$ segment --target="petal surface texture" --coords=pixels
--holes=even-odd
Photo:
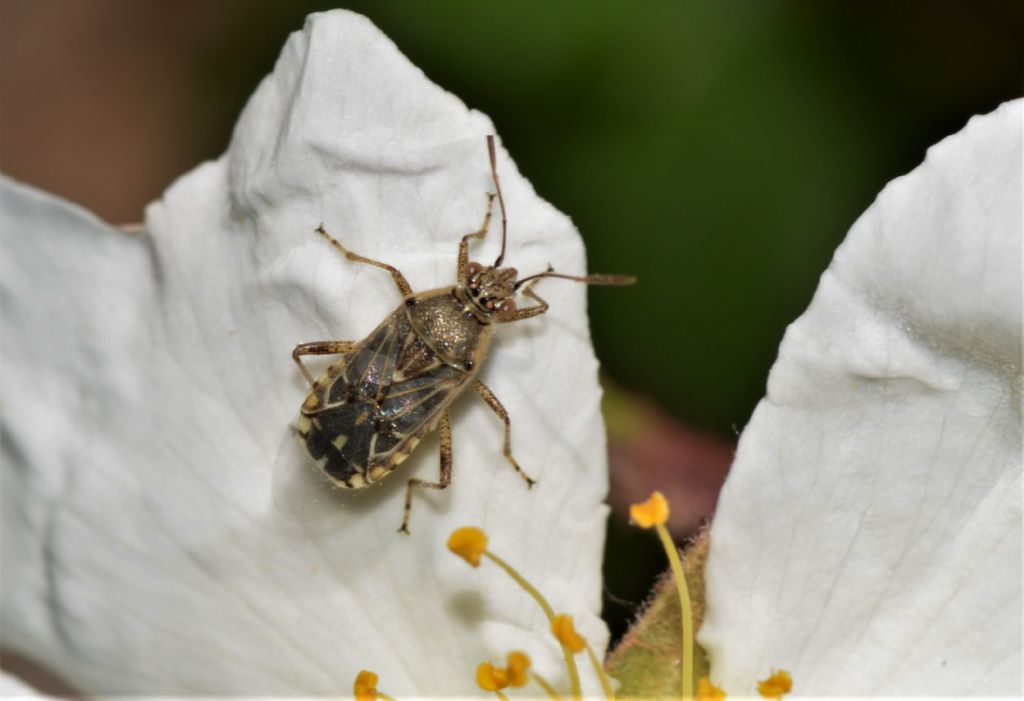
[[[788,329],[769,378],[767,394],[744,431],[711,534],[707,617],[699,639],[712,656],[712,680],[730,693],[752,693],[754,681],[781,667],[792,673],[794,693],[849,696],[1018,695],[1021,691],[1021,427],[1022,101],[1016,101],[970,121],[962,131],[930,149],[922,166],[890,183],[852,228],[823,277],[809,309]]]
[[[446,539],[457,526],[476,525],[487,531],[492,548],[538,585],[558,609],[571,612],[592,643],[603,649],[608,637],[599,615],[607,474],[597,366],[590,343],[583,286],[555,280],[537,286],[552,308],[545,316],[499,328],[481,375],[511,415],[514,456],[538,484],[530,490],[502,455],[503,423],[470,389],[453,405],[454,481],[447,491],[414,494],[410,536],[398,533],[407,479],[438,480],[438,440],[434,433],[381,485],[347,494],[330,486],[302,450],[292,429],[309,388],[291,359],[292,347],[308,341],[362,339],[403,301],[388,272],[348,261],[313,231],[321,223],[352,251],[399,267],[416,292],[454,284],[458,239],[480,227],[492,183],[485,139],[492,123],[428,80],[366,18],[340,11],[313,16],[287,43],[273,73],[263,81],[240,117],[228,153],[182,177],[147,212],[142,233],[127,235],[73,206],[9,181],[3,184],[3,566],[2,643],[54,668],[63,680],[85,694],[348,694],[361,668],[379,673],[381,690],[396,697],[476,693],[475,667],[514,648],[527,651],[542,674],[560,679],[561,654],[537,605],[493,566],[474,570],[445,550]],[[511,223],[506,261],[527,275],[552,264],[566,273],[586,270],[583,243],[569,219],[539,198],[499,145],[498,168]],[[501,246],[498,216],[485,240],[472,242],[471,258],[490,264]],[[315,374],[336,358],[309,359]]]

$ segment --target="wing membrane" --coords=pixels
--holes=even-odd
[[[409,454],[424,434],[433,429],[440,411],[450,403],[468,377],[467,372],[443,363],[413,330],[403,309],[399,309],[389,317],[356,348],[345,357],[345,365],[338,377],[326,390],[325,402],[319,409],[308,413],[312,425],[306,438],[307,446],[314,459],[323,460],[323,469],[337,480],[351,487],[355,474],[371,481],[369,467],[379,466],[391,471]]]

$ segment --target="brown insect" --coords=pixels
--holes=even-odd
[[[634,283],[634,277],[617,275],[572,276],[558,273],[551,269],[519,279],[515,268],[500,268],[506,252],[507,219],[498,176],[493,135],[486,137],[493,180],[502,215],[502,250],[491,267],[468,261],[469,239],[482,239],[488,231],[495,194],[489,194],[487,210],[480,229],[462,237],[458,248],[456,285],[415,293],[401,272],[393,266],[352,253],[320,227],[315,230],[349,260],[388,270],[405,301],[362,341],[323,341],[298,344],[291,355],[312,388],[301,408],[296,429],[306,451],[335,484],[346,489],[360,489],[387,476],[407,458],[426,433],[440,431],[440,473],[438,482],[409,479],[400,531],[408,532],[413,488],[444,489],[450,484],[452,471],[452,436],[449,406],[465,388],[471,386],[505,424],[503,454],[530,487],[536,482],[521,469],[511,452],[509,415],[492,391],[476,377],[486,355],[495,325],[528,319],[545,313],[549,305],[532,290],[541,278],[556,277],[594,285],[624,285]],[[334,354],[342,355],[315,381],[300,356]],[[536,303],[519,309],[514,298],[519,293]]]

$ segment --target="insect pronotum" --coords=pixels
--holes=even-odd
[[[551,269],[519,279],[516,269],[502,266],[507,242],[507,219],[496,166],[494,136],[486,137],[495,194],[490,194],[481,228],[462,237],[458,249],[455,285],[416,293],[396,267],[352,253],[320,226],[315,230],[349,260],[388,270],[404,300],[362,341],[322,341],[299,344],[291,353],[311,389],[301,409],[297,424],[298,435],[309,455],[335,484],[346,489],[361,489],[387,476],[403,462],[428,432],[440,431],[440,470],[438,482],[408,479],[401,530],[407,534],[414,488],[443,490],[450,484],[452,472],[452,434],[449,406],[462,391],[471,386],[504,423],[503,454],[529,487],[535,483],[512,457],[510,419],[499,399],[476,377],[487,352],[495,325],[525,320],[545,313],[549,305],[533,291],[542,278],[554,277],[595,285],[627,285],[636,279],[621,275],[564,275]],[[492,266],[468,261],[469,239],[483,239],[488,230],[496,194],[500,205],[502,225],[502,249]],[[302,355],[338,354],[342,356],[315,380],[301,360]],[[536,303],[519,309],[514,298],[519,293]]]

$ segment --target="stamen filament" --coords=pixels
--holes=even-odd
[[[549,620],[549,625],[555,621],[555,613],[553,609],[540,592],[517,572],[514,568],[499,557],[486,549],[483,554],[500,567],[535,600],[542,609]],[[575,659],[572,653],[566,646],[562,645],[563,653],[572,687],[574,699],[578,701],[582,700],[582,693],[579,675]],[[691,652],[691,665],[692,663],[692,650]]]
[[[694,667],[694,654],[693,621],[691,605],[687,584],[678,551],[666,527],[660,523],[656,523],[655,527],[669,560],[679,597],[682,623],[682,634],[683,654],[681,674],[683,699],[692,699],[694,691],[693,679]]]
[[[495,690],[495,692],[494,692],[501,701],[509,701],[509,699],[503,692],[499,690]]]
[[[534,680],[549,696],[554,701],[562,701],[560,695],[556,692],[554,688],[546,679],[536,672],[531,672],[532,676]]]
[[[518,584],[529,593],[544,611],[550,622],[554,620],[555,614],[554,610],[539,591],[529,582],[525,579],[510,565],[501,558],[486,549],[483,554],[500,567]]]
[[[604,670],[603,666],[599,661],[591,646],[588,641],[585,648],[591,663],[601,683],[607,701],[616,701],[614,692],[610,680]]]

